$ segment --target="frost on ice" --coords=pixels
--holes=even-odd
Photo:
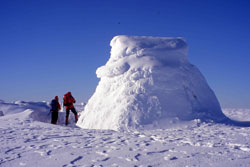
[[[88,102],[78,122],[78,126],[89,129],[104,129],[121,130],[138,129],[147,126],[152,128],[167,127],[171,121],[183,121],[196,119],[207,120],[211,120],[215,121],[224,119],[225,117],[221,110],[219,103],[215,95],[208,85],[205,79],[197,68],[188,62],[187,54],[188,50],[187,44],[183,38],[150,37],[128,36],[115,36],[111,42],[111,56],[107,63],[103,66],[97,69],[97,76],[100,80],[95,92]]]

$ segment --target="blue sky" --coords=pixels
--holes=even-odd
[[[70,90],[78,101],[87,101],[94,92],[99,81],[95,73],[98,67],[105,64],[109,57],[110,48],[109,43],[113,36],[120,35],[131,35],[181,37],[185,37],[189,45],[189,59],[191,63],[197,66],[206,78],[210,86],[214,91],[223,107],[250,107],[250,11],[250,2],[246,0],[223,1],[213,0],[208,1],[190,0],[130,0],[124,1],[116,0],[16,0],[1,0],[0,5],[0,68],[1,72],[0,93],[0,99],[7,101],[22,100],[33,101],[50,100],[57,94],[61,99],[63,94]]]

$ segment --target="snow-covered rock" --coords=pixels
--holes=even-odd
[[[88,102],[83,113],[82,113],[77,125],[83,128],[90,129],[105,129],[120,130],[137,129],[149,125],[154,128],[167,127],[169,123],[174,122],[168,120],[173,120],[177,121],[198,119],[209,120],[221,120],[226,118],[222,112],[218,101],[214,93],[209,87],[205,79],[197,68],[188,62],[187,54],[188,48],[186,41],[182,38],[151,37],[125,36],[115,36],[111,42],[111,56],[107,63],[103,66],[97,69],[97,76],[100,80],[95,92]]]

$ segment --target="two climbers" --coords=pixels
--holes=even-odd
[[[74,113],[75,117],[75,122],[79,121],[78,120],[78,116],[75,108],[73,104],[74,102],[75,104],[75,100],[71,93],[72,92],[68,92],[64,95],[63,102],[63,106],[65,106],[66,112],[65,126],[66,125],[68,125],[68,120],[70,111],[72,111]],[[53,124],[56,124],[58,119],[58,112],[61,108],[59,101],[59,100],[58,96],[54,96],[56,97],[52,100],[50,106],[51,104],[51,108],[50,112],[52,113],[51,123]]]

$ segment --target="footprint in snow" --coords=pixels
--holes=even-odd
[[[52,151],[50,149],[48,152],[47,150],[47,155],[50,156]]]
[[[75,163],[76,162],[82,159],[84,157],[82,156],[78,156],[78,157],[71,161],[70,164],[74,165]]]
[[[159,151],[147,152],[147,155],[150,155],[160,153],[164,153],[170,150],[161,150],[163,151]]]
[[[136,156],[135,154],[135,158],[138,162],[139,160],[139,158],[141,155],[139,152]]]
[[[106,161],[110,159],[110,157],[108,157],[104,159],[101,161]]]

